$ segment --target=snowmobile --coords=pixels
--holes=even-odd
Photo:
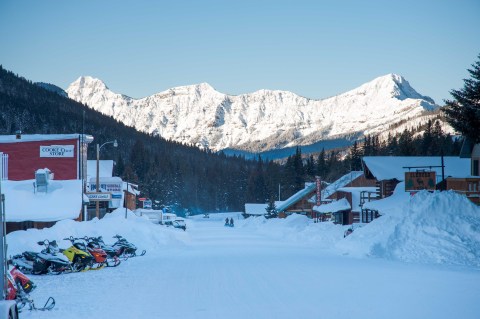
[[[73,236],[68,237],[63,239],[72,242],[72,246],[68,248],[61,251],[68,259],[72,264],[72,268],[74,272],[86,271],[92,268],[95,262],[94,257],[89,253],[85,244],[83,241],[73,237]]]
[[[61,253],[55,240],[52,241],[46,240],[37,242],[37,244],[45,247],[40,253],[29,251],[23,252],[22,254],[13,256],[11,259],[12,264],[25,273],[37,275],[44,274],[59,274],[65,272],[72,272],[71,262]]]
[[[29,310],[51,310],[55,305],[55,301],[53,297],[48,298],[45,304],[42,308],[37,308],[34,303],[34,301],[30,298],[29,293],[35,289],[36,285],[25,275],[13,265],[9,265],[9,271],[7,271],[7,293],[6,300],[13,300],[17,303],[17,307],[20,312],[27,306]]]
[[[102,236],[98,236],[100,237],[86,237],[85,239],[87,243],[87,247],[90,252],[90,249],[101,249],[106,255],[105,265],[108,267],[114,267],[118,266],[121,262],[119,258],[122,254],[123,250],[122,251],[118,251],[113,248],[113,247],[106,245],[103,241]]]
[[[136,253],[137,248],[134,244],[127,241],[126,239],[119,235],[112,236],[118,240],[111,246],[115,249],[119,249],[123,248],[123,252],[122,256],[129,257],[141,256],[145,255],[146,251],[147,250],[143,250],[138,256]]]
[[[105,251],[103,249],[90,246],[88,241],[88,237],[83,237],[85,238],[74,238],[76,244],[73,244],[78,248],[89,253],[93,256],[94,260],[94,261],[90,269],[91,270],[97,270],[102,268],[106,266],[107,264],[107,255]]]
[[[114,248],[113,246],[105,244],[101,235],[97,237],[90,237],[88,242],[92,242],[92,244],[100,246],[107,254],[109,258],[113,259],[118,258],[122,258],[127,259],[129,258],[124,256],[124,252],[125,248],[123,247],[118,247]]]

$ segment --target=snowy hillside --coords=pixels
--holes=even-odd
[[[404,120],[417,118],[423,113],[437,108],[433,100],[416,92],[402,76],[389,74],[378,78],[346,93],[323,100],[308,99],[287,91],[261,90],[253,93],[234,96],[224,94],[217,91],[207,83],[178,87],[141,99],[134,99],[124,95],[112,92],[101,80],[90,77],[81,77],[71,84],[66,91],[69,97],[141,131],[156,134],[168,139],[212,149],[216,151],[228,148],[257,152],[297,145],[309,145],[325,139],[333,139],[349,135],[379,133],[387,130],[389,126]]]
[[[49,83],[39,82],[37,82],[34,84],[45,89],[52,92],[56,93],[61,96],[66,97],[68,97],[66,92],[64,90],[57,86]]]

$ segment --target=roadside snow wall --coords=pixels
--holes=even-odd
[[[365,226],[357,229],[343,241],[337,243],[337,248],[344,253],[359,256],[363,255],[410,262],[458,265],[480,267],[480,208],[471,202],[464,196],[451,191],[430,193],[423,190],[414,196],[409,201],[392,208],[389,213],[377,219]]]

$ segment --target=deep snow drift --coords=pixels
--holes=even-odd
[[[480,207],[470,202],[467,198],[452,191],[429,193],[423,190],[407,201],[390,207],[384,216],[357,230],[345,240],[338,243],[337,247],[339,251],[356,255],[364,255],[411,262],[458,265],[480,267]]]

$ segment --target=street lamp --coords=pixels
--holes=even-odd
[[[113,144],[114,147],[117,147],[118,145],[116,138],[114,141],[104,142],[100,147],[98,143],[97,145],[96,168],[96,191],[97,193],[100,192],[99,183],[99,165],[100,149],[104,146],[108,144]],[[99,218],[99,202],[97,199],[96,204],[96,217]]]

